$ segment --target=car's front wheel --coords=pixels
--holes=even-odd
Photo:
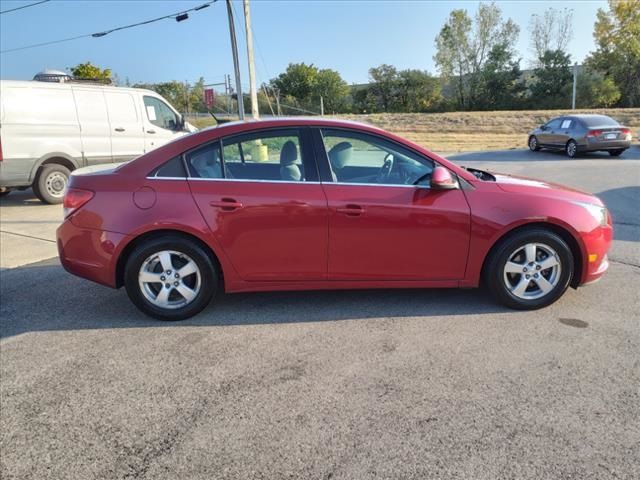
[[[540,147],[538,142],[537,137],[536,137],[532,135],[529,139],[528,144],[530,150],[533,151],[539,151],[541,147]]]
[[[566,143],[565,150],[566,155],[570,158],[575,158],[578,152],[578,149],[577,144],[573,139]]]
[[[621,155],[626,149],[617,149],[615,150],[609,150],[609,155],[612,156],[616,157]]]
[[[536,228],[523,230],[510,235],[495,248],[488,259],[484,274],[484,279],[490,291],[498,301],[511,308],[524,310],[541,308],[549,305],[561,297],[568,287],[574,272],[574,260],[571,250],[562,238],[549,230]]]
[[[127,293],[132,302],[144,313],[160,320],[182,320],[197,314],[207,306],[218,289],[218,269],[206,251],[197,243],[189,239],[176,235],[169,235],[162,238],[152,239],[136,247],[131,253],[126,261],[124,280]]]

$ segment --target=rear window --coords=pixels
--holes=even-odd
[[[619,126],[618,122],[611,118],[607,116],[601,115],[596,116],[582,117],[581,119],[584,124],[588,127],[611,126]]]

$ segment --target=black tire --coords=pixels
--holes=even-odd
[[[545,307],[555,302],[564,294],[572,279],[574,271],[574,259],[570,248],[562,238],[553,232],[542,228],[532,228],[518,231],[510,235],[493,248],[487,260],[483,273],[483,279],[486,285],[496,300],[508,307],[519,310],[532,310]],[[549,247],[557,253],[554,258],[558,261],[560,266],[559,270],[555,275],[557,282],[551,290],[539,298],[522,298],[513,294],[506,283],[512,279],[515,284],[519,282],[525,274],[505,274],[505,268],[513,253],[528,244],[533,243]],[[552,270],[536,270],[537,266],[530,267],[531,279],[526,284],[530,293],[524,291],[524,295],[535,295],[539,287],[532,275],[553,275]]]
[[[124,275],[125,288],[130,299],[139,310],[148,315],[159,320],[172,321],[187,319],[199,313],[206,307],[217,292],[219,283],[219,272],[216,264],[204,249],[196,242],[178,235],[164,235],[166,236],[151,239],[137,246],[127,258]],[[198,267],[200,276],[200,288],[195,297],[186,305],[175,308],[161,308],[150,301],[143,290],[138,281],[139,273],[141,268],[148,258],[162,251],[171,251],[180,253],[190,257]],[[160,285],[160,291],[165,287],[161,284],[153,284]],[[177,274],[179,266],[175,266]],[[173,287],[167,287],[171,291]]]
[[[618,149],[614,150],[609,150],[608,152],[610,156],[612,156],[616,157],[621,155],[626,149]]]
[[[532,135],[532,136],[529,137],[528,144],[530,150],[536,152],[540,150],[541,148],[536,137]]]
[[[574,158],[578,155],[578,151],[577,144],[574,140],[569,140],[566,145],[565,148],[565,154],[570,158]]]
[[[32,187],[35,195],[44,203],[49,204],[59,204],[63,202],[64,195],[70,175],[70,170],[64,166],[57,164],[47,164],[40,169],[34,182]]]

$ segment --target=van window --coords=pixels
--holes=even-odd
[[[156,97],[144,96],[144,102],[147,118],[150,123],[159,127],[170,130],[176,130],[179,123],[179,119],[173,110],[164,102]]]
[[[136,123],[138,122],[138,118],[133,97],[129,93],[111,92],[105,92],[105,97],[110,120],[111,124],[125,124]]]

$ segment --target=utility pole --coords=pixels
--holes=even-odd
[[[577,69],[578,65],[576,61],[573,67],[573,79],[572,100],[572,110],[575,110],[576,106],[576,94],[577,74]]]
[[[324,97],[320,96],[320,115],[323,116],[324,116],[324,105],[323,98]]]
[[[230,34],[233,59],[236,88],[236,92],[238,100],[238,112],[240,120],[244,120],[244,105],[241,84],[236,35],[231,0],[226,0]]]
[[[276,91],[276,99],[277,111],[277,115],[280,116],[282,115],[281,111],[280,102],[280,92],[278,88]]]
[[[248,61],[249,80],[251,104],[252,115],[253,119],[258,119],[259,115],[257,94],[254,57],[253,46],[253,35],[251,25],[251,21],[249,0],[243,0],[245,23],[246,38]]]

